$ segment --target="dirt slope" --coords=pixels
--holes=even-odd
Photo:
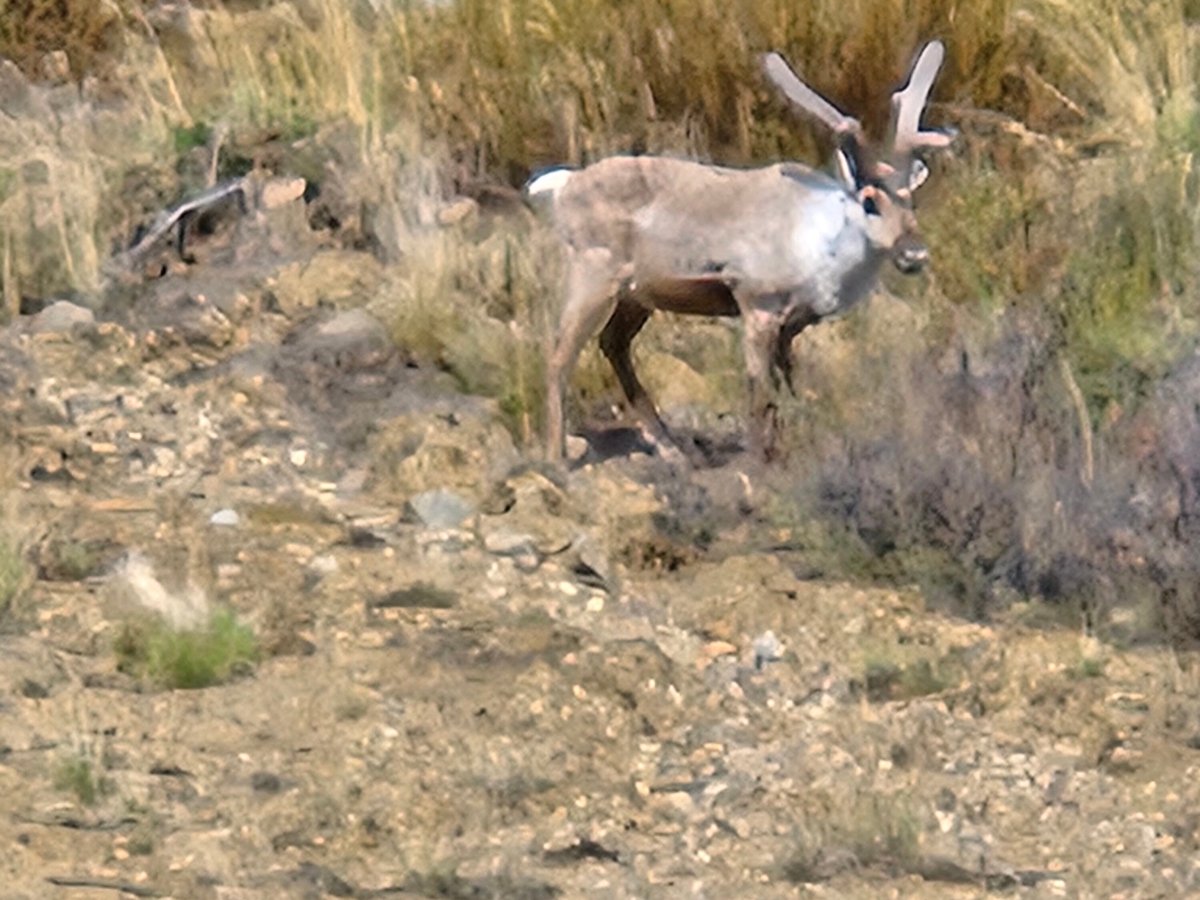
[[[0,640],[0,872],[4,897],[701,897],[1182,896],[1199,890],[1200,733],[1194,663],[1160,648],[1096,647],[1069,629],[1027,626],[1020,606],[1009,621],[985,626],[928,612],[919,594],[802,580],[754,508],[771,483],[743,477],[744,459],[710,470],[682,471],[638,453],[555,473],[524,460],[491,402],[462,395],[448,376],[412,366],[363,306],[384,275],[367,254],[317,249],[303,259],[192,268],[159,281],[101,315],[62,305],[22,319],[0,333],[3,438],[16,474],[5,497],[37,578],[15,599]],[[226,605],[259,636],[261,659],[223,684],[199,690],[164,690],[119,668],[113,643],[153,600],[177,619]]]

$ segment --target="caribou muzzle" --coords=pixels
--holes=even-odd
[[[911,237],[897,242],[892,254],[893,263],[899,271],[907,275],[915,274],[924,269],[928,262],[930,254],[927,246],[919,238]]]

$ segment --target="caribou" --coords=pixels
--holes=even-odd
[[[862,126],[804,83],[777,52],[761,57],[765,75],[792,105],[830,128],[836,143],[834,175],[791,161],[753,169],[737,169],[660,156],[621,156],[604,159],[582,169],[557,168],[534,177],[525,188],[531,202],[548,207],[554,227],[566,248],[565,295],[546,365],[546,440],[549,459],[561,460],[564,449],[563,393],[583,346],[596,335],[635,416],[660,448],[678,448],[632,365],[631,342],[655,310],[711,317],[740,317],[749,396],[748,429],[750,449],[765,460],[775,456],[779,417],[774,396],[783,380],[792,391],[792,341],[805,327],[848,311],[873,291],[886,258],[907,275],[922,270],[930,258],[913,213],[912,196],[930,171],[918,154],[950,145],[952,132],[922,128],[920,120],[945,50],[935,40],[918,53],[905,86],[893,93],[891,134],[882,154],[868,146]]]

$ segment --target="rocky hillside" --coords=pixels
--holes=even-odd
[[[1102,17],[1077,0],[1003,0],[990,4],[889,2],[866,24],[856,8],[776,2],[607,4],[595,20],[562,3],[65,0],[1,16],[0,131],[0,889],[4,898],[286,898],[1169,897],[1200,895],[1200,579],[1200,355],[1196,351],[1196,4],[1118,0]],[[871,125],[912,46],[931,33],[953,48],[933,111],[962,130],[956,155],[937,160],[921,222],[936,260],[928,277],[889,288],[854,316],[797,339],[797,397],[780,396],[787,454],[769,469],[745,458],[737,332],[728,324],[655,322],[638,341],[639,369],[692,453],[690,465],[657,457],[613,409],[616,389],[594,350],[585,353],[571,392],[572,464],[548,467],[538,453],[542,355],[552,310],[553,244],[513,188],[536,165],[638,148],[740,163],[786,155],[815,160],[813,140],[772,107],[752,61],[765,47],[781,49]]]
[[[0,333],[9,538],[20,551],[0,645],[0,871],[7,897],[776,897],[1179,896],[1199,890],[1200,729],[1194,664],[1158,645],[1119,650],[1037,617],[1043,607],[1020,602],[988,626],[930,612],[920,592],[809,580],[762,509],[782,476],[752,469],[738,453],[713,468],[682,470],[633,450],[549,471],[515,443],[496,402],[466,395],[447,373],[406,358],[367,304],[389,272],[368,252],[279,237],[306,230],[305,200],[295,184],[270,180],[192,247],[191,265],[172,258],[126,277],[125,299],[98,312],[64,301],[20,317]],[[208,679],[151,639],[164,628],[229,656]],[[219,641],[221,620],[251,643],[235,653]]]

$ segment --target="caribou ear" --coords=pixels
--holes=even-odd
[[[927,179],[929,175],[929,167],[919,159],[914,159],[911,163],[908,182],[906,186],[909,192],[915,192]]]
[[[853,159],[844,149],[840,148],[835,152],[835,158],[838,176],[846,190],[854,191],[857,187],[857,176]]]

